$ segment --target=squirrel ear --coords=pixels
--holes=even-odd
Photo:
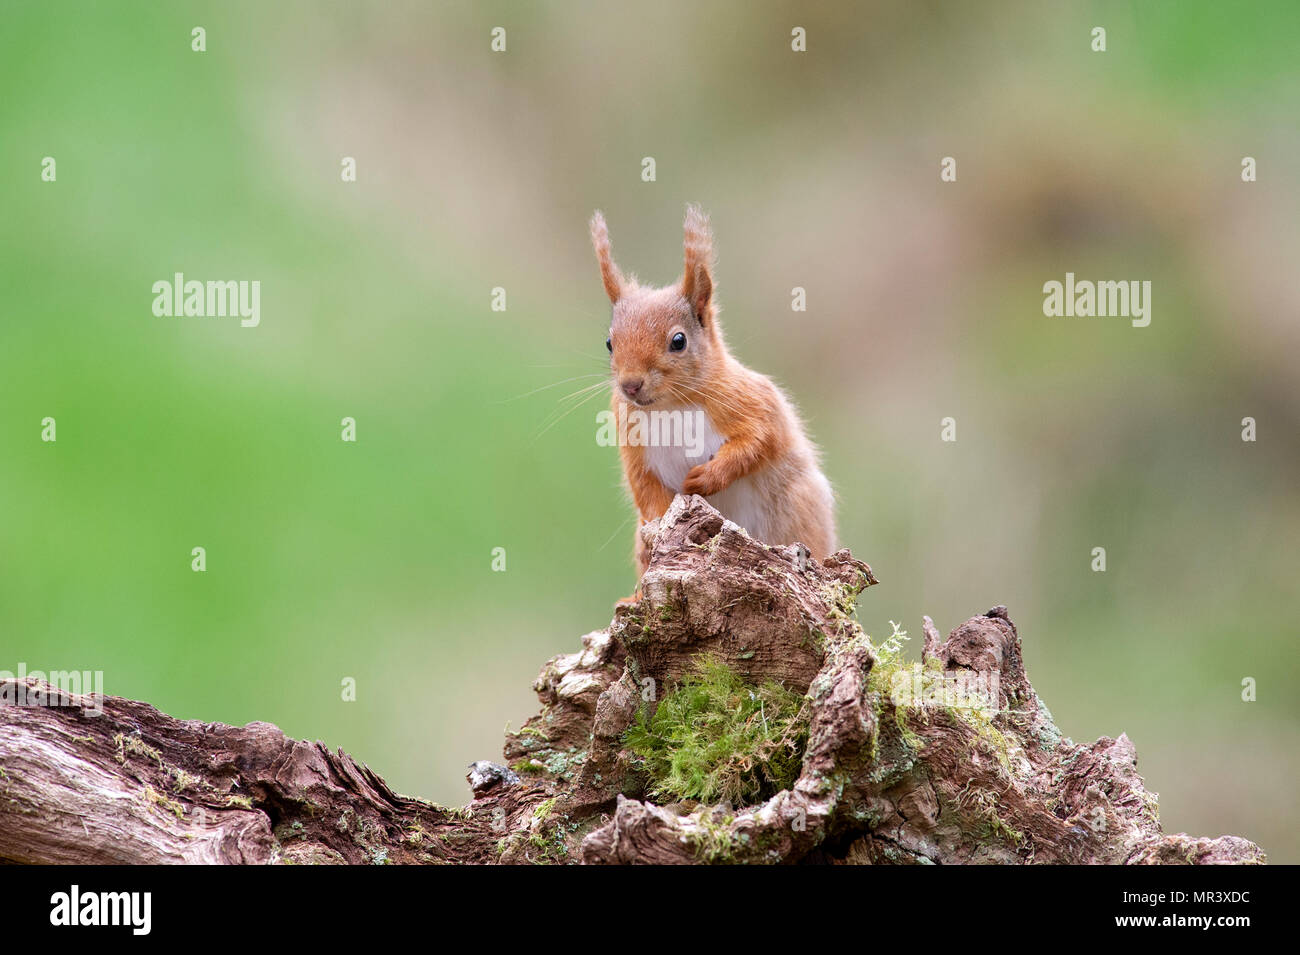
[[[592,241],[600,267],[603,284],[611,303],[616,303],[622,295],[626,284],[623,275],[612,259],[610,241],[607,226],[601,212],[597,210],[589,222]]]
[[[714,286],[712,274],[713,262],[712,236],[708,219],[697,204],[687,206],[684,228],[684,255],[685,265],[682,286],[683,295],[691,306],[702,326],[708,324],[713,317],[712,302]]]

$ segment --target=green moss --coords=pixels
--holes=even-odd
[[[1023,833],[1009,824],[999,813],[998,799],[995,793],[986,789],[971,790],[971,781],[958,794],[956,800],[959,812],[969,821],[965,827],[979,841],[990,844],[1002,844],[1017,852],[1029,847],[1029,841]]]
[[[857,597],[861,589],[856,590],[840,582],[831,582],[821,586],[820,593],[827,607],[827,615],[830,619],[838,621],[846,621],[852,618],[855,612]]]
[[[152,786],[146,785],[144,791],[144,798],[147,803],[173,813],[178,818],[183,818],[185,813],[184,805],[154,790]]]
[[[877,766],[873,780],[879,782],[878,776],[909,771],[916,755],[923,743],[922,738],[908,727],[906,707],[894,705],[892,694],[895,677],[906,668],[902,646],[909,638],[907,632],[891,621],[894,632],[877,646],[868,643],[872,654],[872,665],[867,674],[865,692],[876,717],[877,729],[871,740],[870,761]],[[898,751],[886,754],[880,751],[881,735],[886,715],[891,710],[898,733],[890,734],[896,738]]]
[[[1011,761],[1012,743],[992,722],[982,710],[964,709],[955,711],[974,729],[977,736],[986,746],[1008,774],[1012,771]]]
[[[160,768],[164,765],[159,751],[145,742],[137,735],[128,736],[118,733],[112,738],[117,748],[117,761],[124,766],[128,757],[132,755],[143,757],[155,761]]]
[[[538,852],[528,851],[525,856],[528,861],[534,864],[548,864],[561,863],[567,860],[569,853],[564,824],[558,823],[549,829],[533,833],[528,838],[528,843],[532,850],[538,850]]]
[[[301,821],[293,820],[292,822],[280,824],[274,828],[273,833],[275,837],[282,845],[296,839],[300,839],[305,838],[307,830]]]
[[[727,801],[733,805],[750,805],[793,785],[800,771],[807,732],[807,716],[803,698],[772,681],[753,687],[718,659],[706,654],[696,660],[693,672],[658,704],[652,717],[645,708],[624,737],[628,748],[638,757],[651,782],[651,797],[667,800]]]
[[[193,786],[197,783],[201,782],[200,778],[178,767],[172,767],[168,769],[168,773],[172,778],[172,786],[174,791],[179,793]]]
[[[890,621],[895,631],[878,646],[872,646],[874,661],[867,677],[867,690],[875,696],[874,702],[878,713],[884,701],[890,698],[895,675],[906,667],[903,655],[903,644],[910,639],[907,631],[899,628],[898,624]]]
[[[715,864],[728,862],[737,847],[737,838],[731,833],[729,817],[720,823],[714,821],[707,812],[701,814],[698,820],[699,827],[692,837],[694,853],[701,862]]]

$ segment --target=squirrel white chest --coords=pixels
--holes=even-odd
[[[647,467],[671,490],[678,492],[691,468],[709,461],[725,443],[725,437],[718,432],[704,409],[692,406],[678,410],[655,412],[647,416],[652,427],[647,428],[643,440]]]
[[[647,467],[672,491],[680,493],[684,480],[691,469],[710,460],[727,440],[717,430],[703,408],[692,406],[680,410],[680,423],[671,418],[661,419],[661,425],[653,440],[646,442],[645,457]],[[767,539],[768,524],[758,491],[751,477],[747,476],[737,480],[722,491],[706,498],[718,511],[759,539]],[[679,412],[659,412],[659,415],[674,416]]]

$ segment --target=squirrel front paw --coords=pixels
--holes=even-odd
[[[710,467],[708,462],[694,467],[689,471],[682,485],[682,493],[687,495],[696,494],[707,497],[717,493],[724,489],[725,484],[719,480],[714,470]]]

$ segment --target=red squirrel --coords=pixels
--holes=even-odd
[[[661,288],[646,287],[624,276],[612,258],[609,233],[601,211],[594,213],[589,226],[612,316],[607,342],[612,376],[612,409],[616,417],[634,412],[684,412],[696,423],[693,441],[654,446],[641,441],[619,440],[624,474],[642,524],[662,516],[677,493],[702,495],[722,514],[765,543],[780,545],[802,542],[817,559],[832,553],[835,543],[832,489],[819,467],[818,454],[788,398],[769,378],[750,370],[730,355],[717,319],[711,226],[698,206],[687,207],[684,228],[684,273],[679,283]],[[650,555],[638,528],[634,538],[638,576],[646,571]]]

